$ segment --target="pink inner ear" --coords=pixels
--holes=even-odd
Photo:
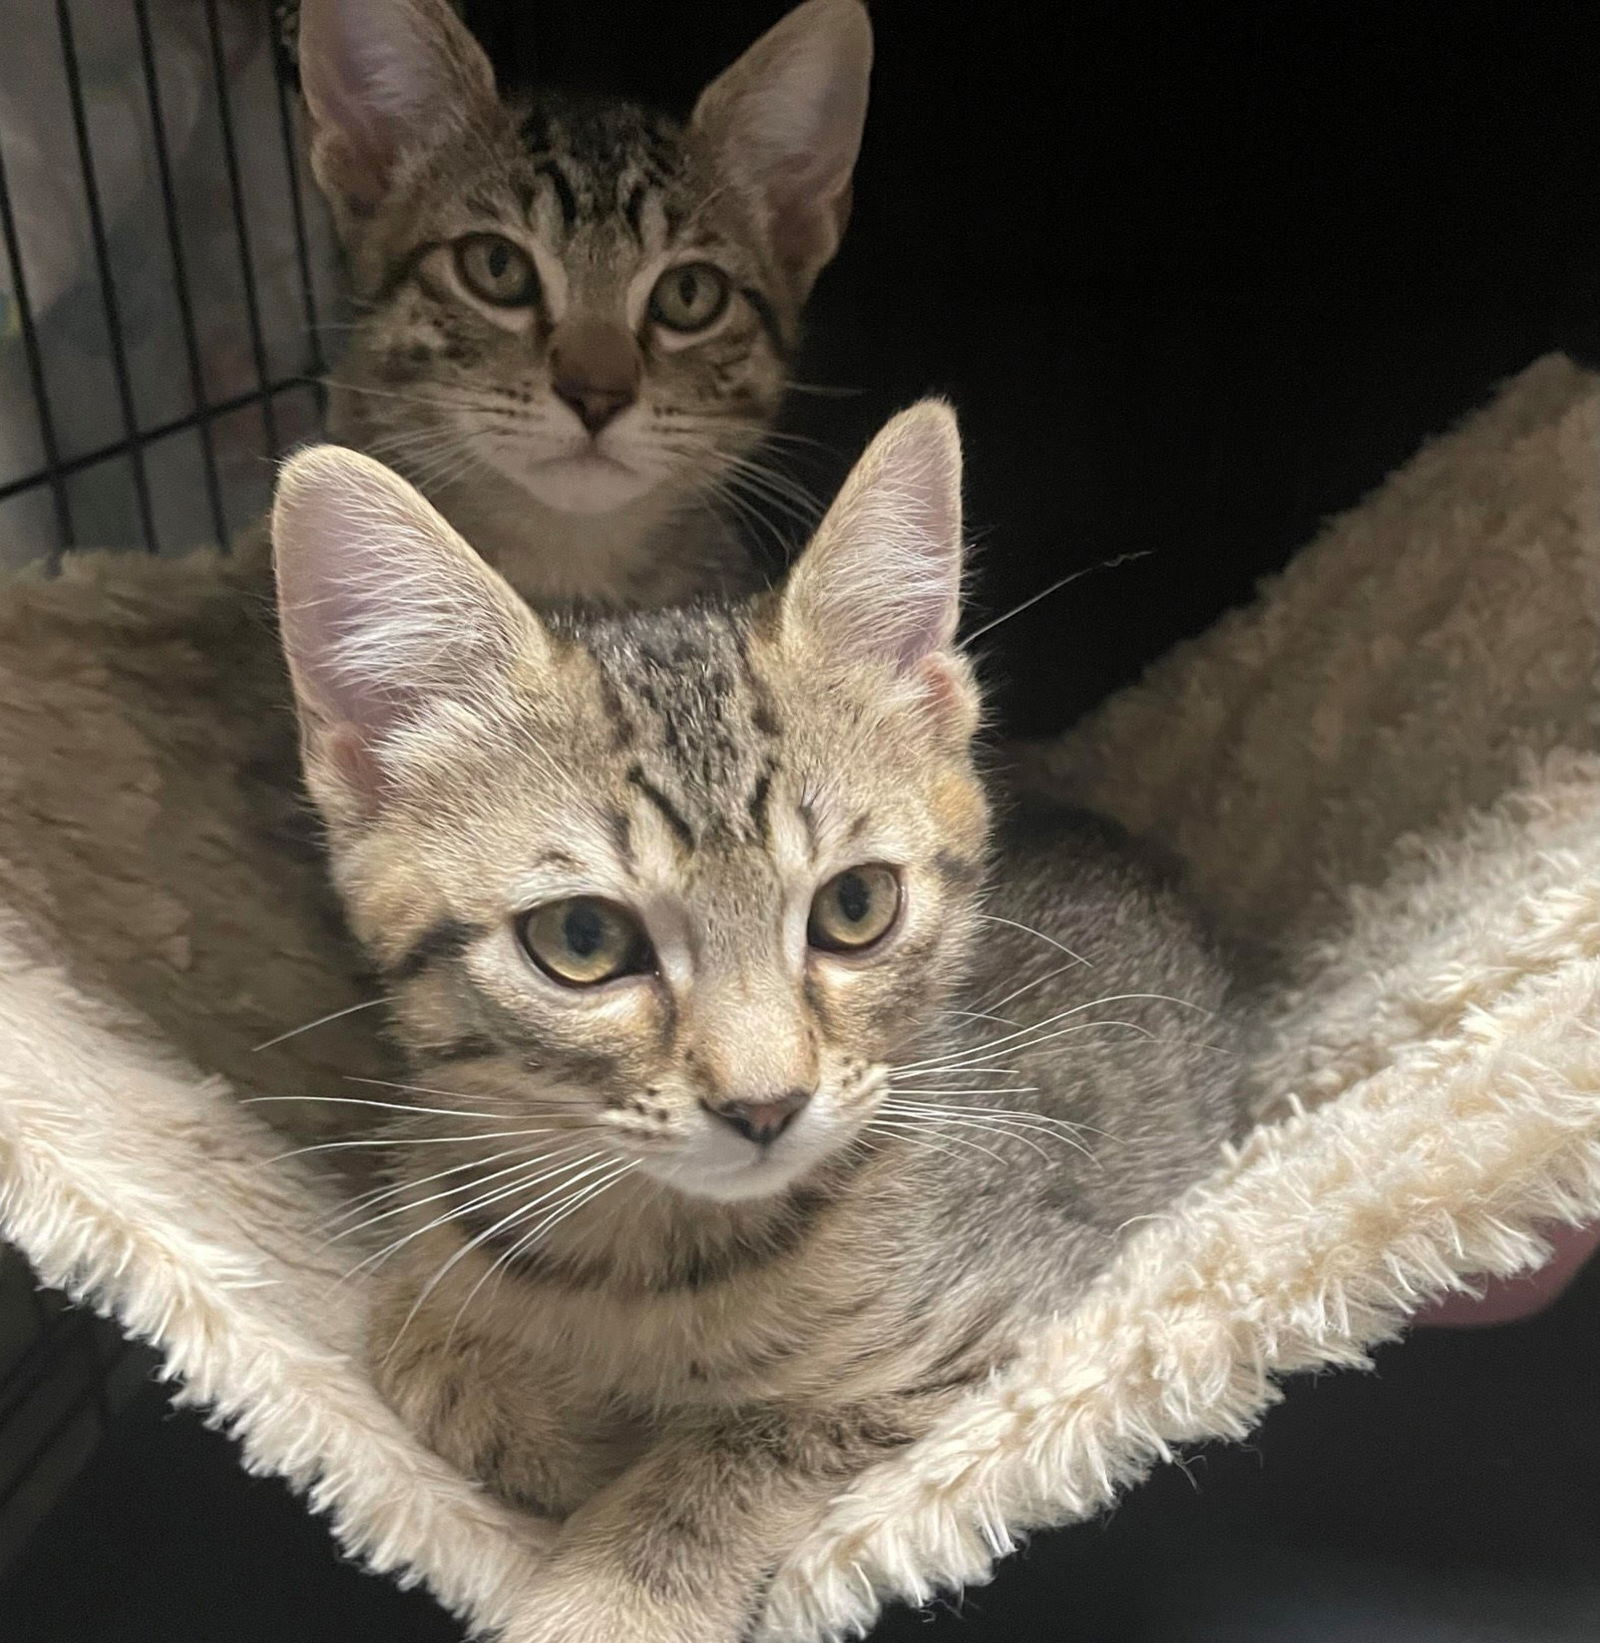
[[[365,809],[374,808],[388,785],[387,780],[369,745],[355,726],[341,723],[324,740],[322,751],[341,782]]]
[[[912,674],[923,693],[922,710],[942,731],[964,726],[964,733],[971,734],[976,724],[974,715],[975,701],[968,684],[961,677],[957,662],[949,653],[936,653],[921,659]]]
[[[766,189],[770,212],[770,231],[774,250],[783,263],[805,267],[833,253],[838,236],[837,217],[841,191],[839,182],[820,176],[815,166],[799,160],[786,162],[773,170]]]

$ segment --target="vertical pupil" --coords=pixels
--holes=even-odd
[[[692,272],[686,272],[680,277],[679,286],[679,298],[685,308],[693,309],[698,277]]]
[[[837,894],[837,904],[848,923],[859,924],[865,920],[871,908],[871,893],[866,881],[859,873],[848,873],[840,882]]]
[[[563,926],[563,934],[569,950],[580,959],[592,958],[604,944],[605,923],[597,908],[587,905],[580,905],[568,911]]]
[[[491,277],[498,280],[506,273],[510,263],[509,248],[501,243],[496,243],[490,249],[488,255],[488,266]]]

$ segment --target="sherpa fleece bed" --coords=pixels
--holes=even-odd
[[[834,1502],[772,1587],[763,1638],[806,1641],[866,1626],[884,1601],[983,1580],[1021,1531],[1090,1516],[1179,1445],[1248,1434],[1290,1372],[1355,1363],[1432,1299],[1539,1263],[1548,1229],[1600,1217],[1600,479],[1600,380],[1555,356],[1535,365],[1328,531],[1248,608],[1174,654],[1063,742],[1033,751],[1026,780],[1101,809],[1179,852],[1220,925],[1266,956],[1270,1010],[1244,1071],[1260,1122],[1248,1140],[1166,1213],[1139,1227],[1089,1297],[919,1443],[869,1472]],[[237,1094],[338,1089],[374,1055],[365,1011],[252,1056],[250,1046],[362,996],[312,860],[268,803],[284,754],[244,656],[239,569],[202,557],[179,565],[83,555],[57,580],[0,587],[0,851],[13,905],[0,920],[0,1223],[43,1279],[83,1297],[159,1348],[179,1393],[236,1434],[247,1466],[287,1477],[355,1558],[429,1588],[475,1629],[507,1628],[535,1606],[545,1528],[500,1506],[419,1446],[376,1397],[360,1367],[361,1290],[317,1233],[337,1195]],[[129,637],[111,659],[85,644],[110,619]]]

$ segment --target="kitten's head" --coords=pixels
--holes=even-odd
[[[565,621],[533,615],[407,483],[370,460],[331,446],[306,451],[285,468],[273,517],[284,637],[298,696],[309,784],[329,826],[335,869],[352,921],[394,996],[398,1030],[431,1089],[503,1132],[540,1120],[599,1132],[609,1150],[689,1194],[731,1200],[775,1193],[845,1147],[875,1109],[889,1066],[935,1019],[964,962],[986,850],[987,814],[970,749],[979,711],[969,668],[953,647],[960,579],[959,447],[951,412],[932,402],[897,417],[864,456],[783,590],[742,606]]]
[[[385,459],[430,490],[490,469],[545,506],[571,513],[611,512],[653,493],[665,501],[700,491],[758,438],[777,410],[804,300],[842,235],[866,105],[872,39],[861,0],[805,0],[703,93],[686,127],[624,103],[549,97],[518,106],[498,98],[489,61],[444,0],[302,0],[299,62],[312,128],[312,162],[349,255],[358,312],[333,393],[335,433]]]

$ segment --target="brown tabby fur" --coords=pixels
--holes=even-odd
[[[383,973],[412,1066],[389,1137],[394,1184],[359,1206],[383,1298],[370,1327],[374,1369],[388,1396],[437,1450],[512,1500],[567,1519],[543,1588],[544,1607],[514,1643],[735,1643],[756,1616],[765,1579],[826,1501],[1007,1358],[1022,1332],[1072,1303],[1132,1221],[1158,1211],[1206,1168],[1234,1121],[1228,976],[1175,897],[1098,826],[1065,816],[1008,814],[991,842],[988,799],[972,758],[977,695],[953,639],[959,578],[959,456],[949,413],[927,405],[895,421],[868,452],[782,593],[745,605],[555,622],[531,616],[413,491],[343,451],[310,452],[286,472],[275,522],[285,637],[301,700],[309,780],[329,825],[337,878],[356,931]],[[654,969],[583,991],[541,976],[515,933],[524,909],[581,892],[636,909],[655,947]],[[871,952],[840,957],[806,945],[803,912],[819,884],[864,861],[894,864],[904,889],[898,924]],[[732,1133],[717,1113],[795,1089],[807,1099],[799,1118],[768,1146]]]
[[[753,571],[739,530],[796,504],[793,481],[754,453],[778,413],[808,291],[836,248],[848,212],[850,175],[865,108],[872,39],[861,0],[806,0],[705,91],[686,126],[624,102],[543,93],[531,101],[500,98],[486,57],[443,0],[303,0],[300,61],[312,120],[312,160],[347,251],[357,314],[333,380],[330,423],[335,438],[381,458],[412,479],[524,596],[541,603],[578,597],[650,605],[749,582]],[[501,236],[535,264],[537,300],[510,308],[481,300],[462,278],[452,248],[485,232]],[[666,270],[710,263],[732,286],[726,312],[703,332],[679,334],[651,319],[650,290]],[[638,378],[634,400],[593,436],[556,390],[557,360]]]

